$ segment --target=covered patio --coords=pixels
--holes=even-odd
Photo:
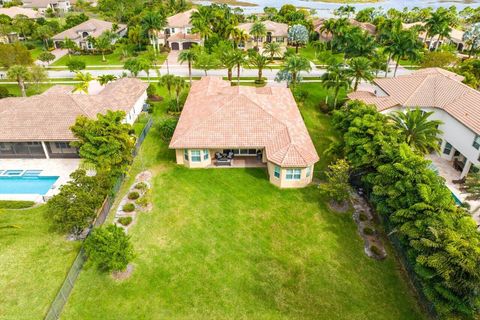
[[[266,168],[267,164],[262,162],[262,161],[257,159],[256,157],[244,156],[236,156],[227,164],[226,162],[222,162],[219,160],[215,159],[213,160],[211,165],[208,166],[208,168]]]

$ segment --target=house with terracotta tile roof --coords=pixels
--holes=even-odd
[[[458,51],[470,50],[471,45],[463,40],[464,31],[458,29],[452,28],[450,32],[448,37],[441,38],[439,35],[432,37],[428,37],[425,31],[419,32],[419,39],[427,45],[429,49],[432,49],[443,44],[447,44],[454,45]],[[403,23],[402,25],[404,29],[410,29],[414,27],[424,27],[425,23],[423,22],[416,22],[414,23]]]
[[[266,26],[267,34],[263,37],[259,37],[259,46],[262,48],[266,43],[276,42],[281,44],[285,49],[288,43],[288,24],[280,23],[272,21],[267,20],[265,21],[259,21]],[[253,49],[256,45],[257,41],[256,37],[251,36],[246,42],[238,44],[240,48],[249,49]],[[250,22],[248,23],[243,23],[238,25],[237,28],[244,31],[245,33],[250,35],[251,29],[254,23]]]
[[[72,87],[59,85],[54,86],[42,94],[29,97],[15,97],[0,99],[0,158],[73,158],[78,157],[76,149],[71,147],[69,143],[75,140],[70,128],[75,122],[77,117],[83,115],[94,119],[99,114],[105,114],[108,110],[117,111],[124,111],[126,115],[125,122],[133,124],[142,110],[147,97],[147,84],[138,79],[130,78],[123,78],[108,84],[96,94],[88,94],[72,93]]]
[[[162,34],[158,35],[159,43],[163,45],[168,45],[173,51],[189,49],[193,45],[199,45],[203,44],[203,40],[198,33],[192,33],[193,26],[190,21],[191,14],[197,10],[193,9],[187,11],[179,13],[167,18],[167,25]]]
[[[54,12],[58,12],[65,13],[71,10],[71,4],[70,0],[22,0],[24,8],[36,9],[39,13],[44,14],[48,9],[52,9]]]
[[[411,74],[394,78],[382,78],[374,80],[373,85],[362,86],[355,92],[351,93],[347,96],[353,100],[360,100],[376,106],[378,111],[387,114],[393,111],[402,110],[409,108],[420,108],[427,112],[433,111],[432,120],[439,120],[444,123],[438,128],[443,132],[440,136],[441,140],[440,157],[449,162],[451,166],[457,170],[459,179],[464,178],[474,166],[480,165],[480,92],[462,83],[463,77],[449,71],[438,68],[428,68],[419,70]]]
[[[86,50],[91,50],[95,47],[89,42],[89,37],[97,38],[103,33],[107,31],[111,31],[115,33],[119,38],[125,35],[127,31],[127,26],[123,24],[118,24],[117,28],[114,32],[113,29],[114,24],[110,22],[92,18],[77,25],[69,29],[63,31],[53,36],[52,39],[56,48],[61,47],[65,39],[69,39],[76,43],[79,48]],[[113,43],[117,40],[113,38],[112,43]]]
[[[203,77],[200,81],[194,82],[191,88],[177,126],[169,146],[170,149],[176,149],[176,163],[192,168],[241,167],[265,167],[268,171],[270,182],[282,188],[294,188],[307,186],[312,180],[314,167],[319,158],[290,89],[278,87],[266,87],[260,88],[241,86],[232,87],[229,82],[217,77]]]

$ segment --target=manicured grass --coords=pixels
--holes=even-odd
[[[299,49],[299,54],[304,57],[311,61],[317,65],[325,65],[328,63],[323,58],[322,54],[320,53],[316,55],[315,54],[315,49],[310,45],[306,45],[308,46]],[[337,63],[341,63],[343,60],[343,53],[332,54],[334,58]]]
[[[55,84],[40,84],[37,88],[33,85],[27,85],[27,86],[26,90],[27,96],[30,96],[42,93]],[[21,92],[19,87],[15,84],[0,84],[0,87],[4,87],[8,90],[11,95],[16,96],[21,96]]]
[[[174,153],[159,138],[155,124],[133,165],[129,181],[140,171],[148,168],[154,173],[153,190],[154,208],[152,212],[140,214],[136,223],[129,231],[136,253],[134,274],[129,279],[119,282],[91,267],[82,271],[63,314],[63,319],[315,319],[423,319],[392,255],[381,263],[366,257],[350,213],[342,214],[330,212],[317,187],[293,190],[281,190],[270,184],[263,169],[188,169],[174,164]],[[300,108],[314,140],[333,139],[328,117],[316,110],[313,99]],[[165,102],[155,107],[155,120],[164,117]],[[324,146],[328,141],[314,141],[317,146]]]
[[[4,200],[0,200],[0,209],[23,209],[32,207],[35,203],[32,201],[24,201]]]
[[[67,241],[64,237],[49,230],[49,224],[45,217],[45,206],[22,210],[0,210],[0,287],[3,291],[0,295],[0,319],[43,319],[49,307],[64,279],[78,251],[79,243]]]
[[[123,65],[125,61],[122,60],[120,51],[116,50],[116,51],[110,54],[105,54],[105,61],[102,60],[102,54],[96,55],[72,55],[72,57],[79,58],[85,62],[87,67],[92,66],[98,66],[119,65]],[[70,57],[68,54],[51,64],[51,66],[66,66],[67,62],[69,61]],[[165,60],[167,55],[165,54],[160,54],[158,60],[158,64],[161,65]]]

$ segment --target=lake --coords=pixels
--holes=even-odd
[[[448,7],[454,5],[460,10],[468,6],[477,7],[480,5],[480,0],[398,0],[387,0],[373,3],[349,3],[349,5],[356,7],[357,11],[363,8],[370,7],[379,7],[386,9],[395,8],[401,10],[405,7],[411,8],[416,7],[431,7],[435,8],[440,7]],[[340,6],[346,4],[339,3],[299,0],[238,0],[241,1],[257,5],[253,6],[242,7],[246,13],[253,13],[262,12],[265,6],[279,8],[285,4],[292,4],[298,7],[312,8],[317,10],[317,15],[324,17],[328,17],[332,15],[332,11]],[[204,4],[208,4],[212,1],[194,1],[197,3]]]

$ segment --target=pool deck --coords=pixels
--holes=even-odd
[[[80,159],[0,159],[0,170],[42,170],[40,176],[59,176],[59,178],[48,192],[44,196],[37,194],[0,194],[0,200],[26,200],[38,202],[44,202],[44,197],[48,198],[58,193],[60,186],[70,180],[70,174],[77,169],[80,163]]]

